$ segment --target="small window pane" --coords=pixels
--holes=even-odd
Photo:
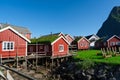
[[[14,42],[4,41],[2,44],[2,49],[5,51],[9,51],[14,50]]]
[[[13,43],[11,41],[11,49],[13,49]]]
[[[63,52],[64,50],[64,45],[59,45],[59,52]]]
[[[6,50],[7,48],[6,47],[6,43],[7,42],[3,43],[3,49]]]
[[[10,43],[7,43],[7,48],[9,51],[10,47]]]

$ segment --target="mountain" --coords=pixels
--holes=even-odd
[[[107,19],[103,24],[101,28],[98,30],[97,34],[99,37],[110,36],[115,35],[120,36],[120,6],[115,6],[111,11]]]

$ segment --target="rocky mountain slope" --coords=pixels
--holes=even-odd
[[[110,13],[107,19],[103,24],[101,28],[98,30],[97,35],[100,37],[106,36],[110,36],[115,35],[120,36],[120,6],[117,6],[113,8]]]

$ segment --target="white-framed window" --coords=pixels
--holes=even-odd
[[[63,52],[64,50],[64,45],[59,45],[59,52]]]
[[[120,45],[120,42],[116,42],[116,45]]]
[[[114,46],[115,44],[115,42],[111,42],[110,45],[110,46]]]
[[[12,41],[3,41],[2,44],[2,50],[5,51],[13,51],[14,49],[14,42]]]
[[[82,43],[80,45],[82,48],[84,44]]]

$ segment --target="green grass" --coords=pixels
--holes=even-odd
[[[76,54],[78,55],[74,56],[74,60],[80,61],[78,60],[84,60],[88,59],[97,63],[101,63],[114,64],[120,64],[120,56],[114,56],[107,58],[103,58],[103,57],[100,50],[88,50],[84,51],[78,51]],[[99,55],[96,54],[99,53]]]

